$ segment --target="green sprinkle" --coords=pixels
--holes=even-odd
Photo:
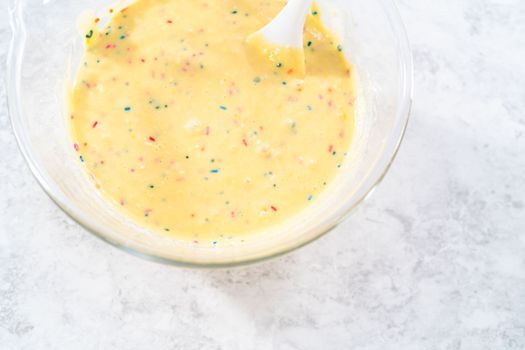
[[[81,154],[79,158],[81,162],[84,162],[84,159],[82,155]]]
[[[191,157],[188,155],[186,155],[185,158],[188,159]]]
[[[284,65],[283,64],[279,62],[280,63],[277,63],[276,67],[279,68],[280,68]]]
[[[125,35],[121,35],[120,38],[122,40],[123,40],[127,37]]]
[[[318,11],[313,11],[312,14],[313,16],[317,16],[318,15]]]
[[[312,197],[314,196],[310,195],[307,197],[308,201],[310,201],[314,198]]]
[[[86,35],[85,37],[88,39],[90,39],[93,35],[93,30],[90,30]]]
[[[171,230],[168,228],[164,228],[164,231],[168,232]]]
[[[312,111],[313,109],[311,105],[308,105],[307,107],[308,111]]]
[[[151,183],[148,187],[151,189],[154,189],[156,187],[152,184]]]
[[[234,15],[238,13],[239,12],[235,9],[231,11],[231,14],[235,14]]]
[[[282,81],[282,85],[287,85],[287,82],[286,81]]]
[[[219,108],[222,110],[225,110],[223,111],[227,110],[227,107],[223,105],[222,104]]]
[[[261,82],[261,78],[258,76],[254,78],[253,81],[255,83],[260,83]]]
[[[308,41],[307,45],[308,47],[312,46],[312,41]]]
[[[337,48],[337,49],[339,52],[343,51],[343,49],[342,45],[338,45]]]

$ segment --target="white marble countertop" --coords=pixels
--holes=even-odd
[[[371,199],[337,230],[304,249],[277,260],[250,267],[215,271],[185,270],[144,261],[110,247],[79,228],[49,200],[36,183],[18,151],[7,117],[4,86],[0,86],[0,349],[234,349],[346,349],[370,350],[473,349],[525,349],[525,63],[525,4],[524,0],[397,0],[413,46],[416,74],[415,104],[407,136],[392,170]],[[5,0],[0,0],[0,81],[3,76],[9,34]]]

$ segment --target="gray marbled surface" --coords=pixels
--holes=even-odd
[[[208,271],[184,270],[150,263],[122,253],[89,235],[52,204],[33,179],[16,146],[8,121],[4,86],[0,86],[0,349],[291,349],[401,349],[405,350],[438,349],[525,349],[525,2],[521,0],[398,0],[413,46],[416,74],[415,103],[410,127],[398,158],[383,184],[352,218],[325,238],[291,255],[264,264],[232,270]],[[4,73],[8,36],[6,0],[0,0],[0,79]]]

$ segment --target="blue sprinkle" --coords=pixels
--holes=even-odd
[[[126,111],[130,111],[131,109],[131,107],[127,106],[129,107],[125,107],[124,110]]]
[[[79,158],[81,162],[84,162],[84,159],[82,155],[81,154]]]
[[[217,169],[213,169],[209,172],[213,173],[217,173],[220,171]]]
[[[227,110],[227,107],[222,105],[220,107],[221,110]]]
[[[307,201],[311,201],[313,197],[312,195],[309,195],[307,199],[309,200]]]

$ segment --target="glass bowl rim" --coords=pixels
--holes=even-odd
[[[18,124],[21,115],[19,89],[19,79],[21,71],[21,61],[26,35],[25,28],[19,12],[21,11],[20,0],[10,0],[8,9],[11,31],[11,39],[8,52],[6,70],[7,106],[13,132],[17,141],[18,146],[25,160],[37,182],[52,201],[74,221],[90,233],[113,246],[133,255],[155,262],[170,265],[199,268],[220,268],[240,266],[261,262],[287,254],[313,242],[322,237],[335,228],[347,217],[370,195],[383,179],[390,168],[398,152],[407,128],[412,105],[413,91],[413,60],[407,34],[399,12],[393,0],[380,0],[398,43],[397,53],[400,57],[402,74],[400,103],[396,113],[396,124],[385,144],[385,148],[381,156],[372,169],[371,173],[375,173],[373,180],[367,180],[369,186],[357,201],[345,208],[343,213],[332,218],[330,224],[314,236],[299,241],[295,244],[279,249],[275,252],[247,259],[228,262],[222,262],[204,263],[196,261],[171,259],[145,251],[144,247],[134,247],[113,239],[90,223],[90,220],[79,211],[69,205],[68,201],[62,198],[42,174],[36,161],[23,141],[23,136]]]

